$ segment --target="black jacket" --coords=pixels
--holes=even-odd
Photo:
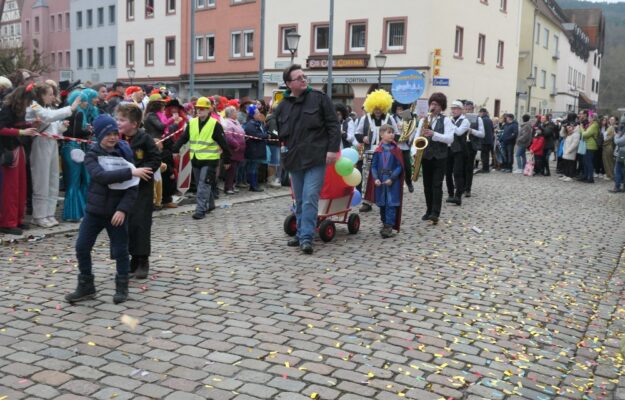
[[[485,114],[482,118],[485,132],[485,135],[482,141],[482,144],[487,145],[493,145],[494,143],[494,126],[492,120],[486,115]]]
[[[542,128],[542,134],[545,139],[545,144],[544,146],[545,150],[554,150],[555,143],[554,142],[555,136],[557,129],[554,123],[550,121],[546,122],[548,123],[542,124],[541,130]]]
[[[102,149],[99,144],[94,144],[86,154],[84,162],[86,168],[91,178],[86,201],[86,212],[103,217],[111,217],[117,211],[122,211],[128,216],[133,206],[137,196],[137,186],[124,190],[113,190],[108,187],[109,184],[123,182],[132,178],[132,172],[130,168],[111,171],[105,171],[100,165],[98,161],[98,157],[103,156],[112,156],[123,157],[118,148],[109,153]]]
[[[262,127],[262,123],[254,120],[248,120],[243,127],[247,136],[246,139],[245,158],[248,160],[265,160],[267,157],[266,142],[265,140],[268,136],[266,130]],[[253,140],[251,137],[257,138]]]
[[[329,97],[317,90],[307,89],[299,98],[287,94],[276,109],[276,116],[278,123],[278,130],[281,141],[286,145],[287,151],[284,160],[286,170],[296,171],[326,164],[326,152],[339,152],[341,136],[337,117],[334,106]]]
[[[221,159],[224,164],[230,164],[231,152],[224,135],[224,132],[221,123],[216,123],[212,138],[219,145],[222,150]],[[189,131],[190,127],[190,123],[188,123],[183,134],[173,146],[172,151],[175,154],[179,152],[181,147],[190,140],[190,135]],[[199,160],[194,157],[191,161],[193,167],[203,167],[211,164],[215,164],[215,160]],[[212,116],[203,121],[199,120],[199,130],[201,131],[204,126]]]
[[[142,129],[139,129],[137,133],[132,137],[128,139],[128,141],[131,147],[134,159],[134,163],[135,167],[140,168],[145,167],[149,168],[154,172],[160,168],[161,160],[161,156],[153,138]]]

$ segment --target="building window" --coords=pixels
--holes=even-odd
[[[78,69],[82,69],[83,67],[83,51],[82,49],[78,49],[77,52],[77,64]]]
[[[535,41],[536,39],[536,44],[540,44],[541,26],[541,24],[539,23],[537,23],[536,30],[536,36]]]
[[[115,5],[110,5],[109,8],[109,24],[113,25],[114,23],[115,25],[116,17],[116,12]]]
[[[97,22],[98,26],[103,26],[104,24],[104,9],[105,8],[101,7],[97,9]]]
[[[550,32],[548,28],[544,28],[544,48],[548,49],[549,44]]]
[[[88,9],[86,15],[86,24],[88,28],[92,27],[93,25],[93,11],[92,9]]]
[[[457,57],[462,58],[463,54],[463,41],[464,29],[461,27],[459,27],[457,25],[455,35],[454,56]]]
[[[195,41],[195,47],[196,61],[200,61],[204,60],[204,49],[205,51],[204,42],[204,37],[202,36],[196,36]]]
[[[59,67],[63,67],[63,54],[62,52],[58,52],[57,61],[58,59],[58,65]]]
[[[239,32],[233,32],[231,35],[231,43],[232,49],[231,53],[232,57],[241,57],[241,33]]]
[[[568,77],[567,82],[569,85],[572,84],[572,71],[573,71],[572,67],[569,67],[568,70]]]
[[[57,29],[58,31],[62,31],[63,29],[63,18],[62,14],[58,14],[57,19],[58,24],[57,25]]]
[[[81,29],[83,25],[82,16],[82,11],[77,11],[76,14],[76,25],[77,29]]]
[[[176,41],[175,37],[167,37],[166,40],[166,63],[167,65],[171,65],[175,64],[176,60],[176,55],[175,51],[176,51],[175,45],[176,47]]]
[[[29,34],[30,34],[30,20],[26,20],[26,33]]]
[[[126,42],[126,64],[129,66],[133,66],[135,58],[134,57],[134,41],[130,41]]]
[[[50,32],[54,32],[55,30],[55,16],[51,16],[50,19]]]
[[[485,40],[485,35],[481,34],[479,34],[478,39],[477,60],[477,62],[482,63],[484,63],[485,55],[485,44],[486,38]]]
[[[500,0],[500,11],[505,12],[507,12],[507,0]]]
[[[386,38],[385,43],[386,47],[385,51],[405,51],[406,41],[406,20],[396,21],[391,20],[386,22],[385,30]]]
[[[557,79],[555,74],[551,74],[551,93],[554,95],[556,95],[557,91],[556,86],[556,79]]]
[[[126,19],[129,20],[134,20],[135,16],[135,4],[134,0],[126,0]]]
[[[153,18],[154,16],[154,0],[145,0],[145,18]]]
[[[497,66],[501,68],[504,66],[504,42],[502,41],[498,41],[497,56]]]
[[[167,0],[167,6],[166,11],[167,9],[167,14],[175,14],[176,10],[176,0]]]
[[[280,27],[280,39],[279,37],[280,43],[280,54],[281,56],[286,55],[290,55],[290,52],[288,48],[287,35],[292,32],[297,33],[297,27],[295,26],[284,26]]]
[[[202,9],[215,7],[215,0],[196,0],[196,8],[198,9]]]
[[[93,68],[94,64],[93,54],[93,50],[94,49],[90,48],[88,49],[87,50],[87,64],[88,68]]]
[[[559,57],[559,36],[555,35],[553,36],[554,42],[554,56]]]
[[[366,23],[353,23],[349,25],[349,51],[356,52],[362,51],[366,51],[367,33],[367,27]]]
[[[145,42],[145,65],[148,66],[154,65],[154,39],[146,39]]]
[[[206,58],[209,60],[214,60],[215,58],[215,36],[212,34],[206,36],[206,43],[207,47]]]
[[[254,55],[254,32],[252,31],[245,31],[243,36],[244,40],[244,53],[245,57],[253,57]]]
[[[98,47],[98,52],[97,57],[98,55],[97,62],[98,68],[103,68],[104,66],[104,47]]]
[[[109,49],[109,64],[111,67],[115,67],[116,65],[116,47],[114,46],[110,46]]]
[[[537,66],[534,66],[533,69],[533,75],[532,75],[535,79],[535,81],[533,86],[536,86],[538,82],[538,71]]]
[[[56,66],[56,55],[55,53],[51,53],[51,65],[54,69]]]
[[[329,25],[321,25],[319,26],[314,26],[314,37],[313,35],[314,41],[313,46],[314,52],[329,52]]]
[[[40,31],[40,20],[38,16],[34,18],[34,31],[35,33],[39,33]]]
[[[68,32],[70,29],[70,13],[68,12],[66,13],[65,14],[65,28]]]
[[[70,53],[71,52],[67,51],[65,53],[65,58],[67,67],[70,68],[71,66],[70,57]]]
[[[545,70],[541,70],[541,88],[546,88],[546,80],[547,74]]]

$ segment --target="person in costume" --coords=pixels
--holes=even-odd
[[[149,168],[152,173],[149,179],[140,181],[136,200],[130,212],[128,220],[129,252],[131,256],[130,271],[138,280],[147,278],[149,267],[149,258],[151,251],[151,234],[154,186],[154,175],[161,165],[161,156],[152,136],[140,128],[142,117],[142,111],[137,105],[126,103],[117,107],[116,118],[120,135],[128,141],[132,150],[135,168]]]
[[[465,166],[465,197],[471,197],[471,192],[477,152],[481,150],[483,140],[485,137],[485,125],[482,117],[474,112],[474,103],[469,100],[464,100],[464,117],[470,121],[470,128],[467,132],[467,156]]]
[[[429,221],[434,225],[438,224],[442,202],[442,183],[445,175],[448,152],[448,148],[454,140],[455,126],[450,119],[441,113],[447,108],[447,98],[443,93],[437,92],[431,95],[428,101],[429,115],[420,120],[415,137],[423,136],[430,142],[424,151],[422,159],[423,183],[427,209],[421,220]],[[410,153],[414,156],[417,150],[413,143]],[[424,125],[427,119],[427,130]]]
[[[445,202],[455,204],[460,206],[465,188],[465,169],[466,159],[468,155],[467,142],[467,133],[470,129],[470,121],[463,116],[464,105],[460,100],[454,100],[451,105],[452,121],[455,125],[454,138],[452,143],[448,150],[446,174],[445,180],[449,196]]]
[[[401,211],[403,196],[404,168],[402,151],[397,145],[394,140],[395,136],[395,132],[392,126],[385,124],[380,127],[380,143],[375,150],[372,160],[368,186],[373,189],[368,191],[367,195],[370,202],[374,202],[380,209],[380,215],[383,226],[380,233],[383,238],[389,238],[393,236],[393,228],[399,232],[401,220]]]
[[[362,169],[362,176],[367,178],[369,171],[371,161],[367,159],[367,155],[375,149],[379,143],[379,130],[382,125],[386,124],[392,126],[397,140],[399,137],[399,131],[396,123],[390,112],[392,107],[393,101],[391,94],[381,88],[370,93],[365,100],[363,107],[366,113],[360,120],[356,128],[355,134],[356,140],[360,143],[361,151],[364,155]],[[364,212],[371,211],[372,207],[368,202],[364,201],[359,211]],[[366,199],[366,192],[369,188],[366,185],[363,191]]]

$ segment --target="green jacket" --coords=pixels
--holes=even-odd
[[[587,150],[598,150],[597,139],[600,132],[600,128],[599,123],[595,121],[586,129],[580,128],[580,132],[582,133],[582,137],[586,144]]]

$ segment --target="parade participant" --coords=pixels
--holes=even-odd
[[[452,121],[455,125],[453,142],[449,147],[447,160],[445,180],[449,197],[446,200],[447,203],[452,203],[460,206],[465,188],[465,166],[468,153],[467,133],[470,129],[470,122],[463,114],[463,103],[458,100],[454,100],[451,105]]]
[[[212,211],[215,207],[212,186],[216,184],[216,171],[222,156],[225,170],[229,168],[231,153],[224,136],[222,125],[216,119],[211,117],[211,104],[207,97],[202,97],[197,100],[195,107],[199,116],[190,120],[183,134],[175,144],[172,150],[175,155],[185,143],[190,142],[190,158],[193,168],[193,173],[197,188],[196,207],[195,212],[192,216],[193,219],[204,219],[206,213]]]
[[[470,123],[470,127],[467,133],[467,138],[468,142],[467,147],[467,156],[465,162],[465,189],[464,193],[465,197],[471,197],[471,192],[477,152],[481,150],[482,142],[485,136],[485,129],[483,120],[479,115],[474,113],[474,103],[469,100],[464,100],[464,116]]]
[[[55,217],[59,188],[59,152],[57,140],[42,135],[33,139],[30,157],[30,164],[32,180],[33,200],[33,224],[41,227],[48,228],[59,224]],[[47,83],[41,83],[34,86],[32,90],[34,100],[26,112],[26,121],[39,121],[40,125],[39,131],[46,135],[61,135],[67,128],[69,121],[62,121],[70,116],[77,108],[81,100],[77,96],[72,105],[57,109],[53,108],[57,101],[53,87]]]
[[[102,115],[93,122],[96,141],[85,156],[85,163],[91,178],[87,200],[86,212],[81,224],[76,242],[76,254],[79,271],[77,288],[74,292],[66,295],[65,299],[71,304],[96,297],[91,253],[100,231],[106,230],[110,241],[110,255],[116,262],[115,291],[113,302],[118,304],[126,301],[128,296],[129,266],[128,239],[128,219],[137,195],[136,184],[125,189],[111,189],[110,184],[125,183],[135,177],[145,180],[151,179],[152,173],[151,168],[132,168],[132,151],[126,142],[120,141],[117,123],[108,115]],[[128,166],[121,168],[105,168],[99,163],[109,161],[110,165],[114,163]]]
[[[372,160],[368,187],[372,188],[369,197],[369,201],[374,202],[380,209],[380,215],[383,226],[380,233],[383,238],[389,238],[393,236],[393,228],[399,232],[401,220],[401,213],[403,194],[403,184],[404,172],[402,152],[394,141],[395,136],[395,132],[392,126],[386,124],[381,126],[379,130],[380,137],[380,142],[375,151]]]
[[[410,149],[411,144],[414,140],[414,136],[418,122],[418,116],[414,114],[415,109],[413,107],[398,103],[395,103],[393,117],[397,124],[398,130],[402,133],[397,140],[398,147],[402,151],[403,159],[405,183],[410,193],[414,193],[414,188],[412,180],[412,172]],[[416,103],[414,105],[416,108]]]
[[[354,137],[355,130],[354,121],[349,117],[349,113],[347,108],[344,104],[340,103],[335,103],[335,107],[341,133],[341,149],[346,148],[350,148],[358,145],[358,141]]]
[[[455,132],[455,126],[451,120],[441,113],[447,108],[447,98],[443,93],[437,92],[432,94],[428,100],[429,115],[420,121],[415,137],[423,136],[428,139],[429,143],[424,152],[422,162],[424,195],[426,200],[427,209],[425,214],[420,218],[424,221],[430,221],[435,225],[438,223],[440,215],[442,202],[442,183],[445,175],[448,152],[448,147],[453,143]],[[413,143],[411,150],[411,154],[416,154],[416,148]],[[427,120],[427,129],[423,127]]]
[[[0,167],[2,179],[0,202],[0,232],[9,234],[18,235],[22,234],[22,229],[27,228],[23,221],[25,213],[27,192],[26,161],[25,153],[20,141],[20,137],[26,136],[30,137],[36,135],[36,130],[24,121],[26,110],[32,100],[31,94],[27,87],[21,86],[6,96],[0,110]]]
[[[250,186],[248,191],[257,192],[261,192],[264,190],[258,186],[258,169],[261,163],[267,158],[266,141],[268,137],[264,124],[265,118],[256,105],[250,105],[247,110],[248,112],[248,120],[243,127],[245,131],[246,137],[245,157],[247,168],[247,180]]]
[[[145,97],[145,94],[143,90],[140,86],[131,86],[125,89],[125,93],[126,97],[124,101],[125,102],[133,103],[139,106],[142,111],[145,110],[145,105],[143,101]]]
[[[152,136],[140,128],[142,117],[142,110],[136,105],[128,103],[119,105],[116,112],[116,118],[120,135],[129,142],[133,155],[134,165],[138,168],[149,168],[152,172],[150,179],[142,180],[139,184],[137,197],[128,217],[129,252],[131,256],[130,271],[138,280],[147,278],[149,267],[149,258],[151,251],[151,234],[154,186],[153,174],[161,167],[161,156]]]
[[[390,112],[393,104],[393,99],[389,92],[382,89],[378,89],[370,93],[366,98],[363,107],[366,113],[361,119],[356,127],[355,136],[358,142],[362,144],[363,164],[362,170],[363,182],[363,195],[366,199],[367,183],[370,166],[370,161],[373,151],[379,143],[379,127],[384,124],[392,125],[398,140],[399,136],[399,131],[396,123]],[[368,202],[363,201],[360,211],[365,212],[371,211],[372,207]]]
[[[278,123],[278,132],[283,145],[282,149],[285,169],[290,173],[293,194],[295,201],[295,212],[297,223],[297,236],[286,244],[293,247],[299,246],[305,254],[313,254],[312,242],[317,222],[318,204],[327,164],[332,165],[336,160],[341,138],[335,110],[330,98],[323,92],[312,89],[300,65],[294,63],[283,71],[283,80],[288,88],[284,93],[284,97],[276,110],[276,116]]]
[[[63,144],[62,151],[65,192],[63,220],[70,222],[78,222],[84,215],[86,191],[89,183],[89,177],[83,162],[84,154],[89,146],[85,144],[70,140]],[[90,89],[74,90],[68,97],[68,104],[73,104],[79,96],[80,104],[72,114],[65,136],[80,139],[89,139],[92,132],[92,124],[98,114],[97,110],[91,104],[92,99],[98,96],[96,92]]]
[[[485,134],[484,138],[482,142],[482,147],[480,151],[481,155],[482,168],[482,172],[486,173],[490,173],[490,166],[491,154],[493,153],[495,137],[494,122],[490,117],[486,108],[480,108],[479,115],[483,122]]]
[[[246,141],[245,138],[245,131],[237,119],[238,108],[229,105],[225,110],[225,117],[222,123],[226,139],[232,153],[230,162],[231,166],[226,172],[224,187],[224,191],[226,195],[231,195],[239,191],[234,185],[239,164],[244,160],[245,156]]]
[[[123,83],[118,81],[114,83],[110,91],[107,96],[106,100],[107,104],[107,114],[113,115],[117,106],[124,100],[125,89]]]

